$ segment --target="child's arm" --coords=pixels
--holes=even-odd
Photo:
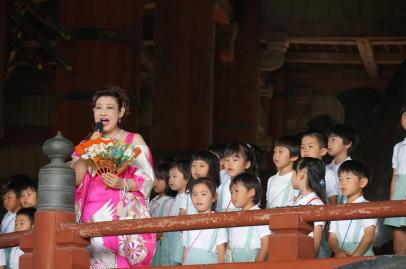
[[[218,263],[224,263],[225,252],[226,248],[226,243],[222,243],[224,244],[221,244],[217,246],[216,247],[217,254],[218,258]]]
[[[319,256],[318,255],[319,249],[321,244],[323,231],[323,226],[321,225],[316,225],[315,227],[314,225],[313,237],[314,241],[314,245],[315,257]]]
[[[333,195],[333,196],[328,197],[328,200],[329,204],[337,204],[337,195]]]
[[[179,215],[179,216],[184,215],[188,214],[187,213],[186,209],[182,208],[180,208]]]
[[[351,254],[339,247],[337,239],[336,236],[336,234],[331,232],[329,234],[328,243],[331,249],[334,253],[334,257],[346,257],[350,255],[352,255]]]
[[[391,180],[390,189],[390,196],[391,198],[394,191],[394,185],[396,184],[394,184],[396,176],[396,169],[393,168],[392,176]]]
[[[269,243],[269,235],[267,235],[261,238],[261,246],[257,256],[256,259],[257,263],[259,261],[265,261],[266,256],[267,258]]]
[[[372,243],[375,237],[375,231],[376,227],[373,225],[369,226],[364,229],[364,234],[358,246],[351,256],[355,257],[358,256],[362,256],[363,254],[369,247]]]

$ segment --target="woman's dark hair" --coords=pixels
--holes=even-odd
[[[192,192],[194,186],[199,185],[197,184],[202,184],[207,186],[214,198],[215,196],[216,200],[213,204],[211,209],[214,210],[215,210],[216,207],[217,197],[216,187],[212,179],[207,177],[202,177],[192,181],[191,185],[190,192]]]
[[[262,156],[262,152],[260,148],[256,145],[247,143],[231,143],[227,145],[224,153],[224,157],[235,156],[239,156],[243,158],[247,161],[251,161],[251,165],[250,167],[253,171],[255,174],[261,163]]]
[[[307,177],[308,179],[307,184],[317,195],[325,204],[327,204],[325,184],[325,179],[326,167],[325,163],[321,160],[316,158],[309,157],[305,157],[298,161],[296,166],[296,170],[300,170],[305,169],[307,170]]]
[[[107,85],[97,90],[96,91],[92,98],[92,106],[95,107],[96,103],[99,98],[104,96],[108,96],[112,97],[116,99],[119,107],[119,111],[123,107],[125,110],[122,120],[126,119],[125,118],[129,113],[130,104],[129,99],[124,90],[121,88],[117,86],[111,85]]]
[[[406,129],[404,128],[403,127],[401,122],[402,118],[402,116],[405,112],[406,114],[406,105],[403,105],[400,110],[400,114],[399,127],[400,131],[403,136],[406,136]]]
[[[195,161],[200,160],[205,162],[208,166],[209,167],[207,176],[206,177],[212,180],[217,188],[220,184],[220,172],[219,161],[216,155],[208,151],[201,151],[194,153],[191,159],[190,166],[191,168],[194,160]],[[186,188],[186,190],[191,190],[191,183],[194,179],[193,180],[192,175],[190,172],[190,179]]]
[[[252,189],[256,190],[255,191],[255,195],[253,199],[254,204],[259,204],[261,200],[263,191],[261,183],[258,177],[250,173],[242,173],[237,175],[231,180],[230,187],[230,192],[232,187],[232,186],[240,184],[244,186],[248,191]]]
[[[164,180],[166,184],[165,190],[165,194],[168,196],[174,197],[176,196],[176,192],[170,189],[169,186],[169,168],[172,162],[166,161],[166,160],[161,162],[156,166],[155,171],[155,176],[156,180]]]

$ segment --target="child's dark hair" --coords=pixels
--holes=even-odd
[[[209,167],[207,177],[208,178],[212,179],[217,188],[220,184],[220,168],[219,161],[216,155],[213,153],[209,151],[199,151],[194,153],[191,159],[191,166],[193,165],[193,161],[195,161],[200,160],[206,162],[208,166]],[[190,176],[192,180],[192,175],[190,175]]]
[[[274,145],[274,147],[278,146],[287,148],[289,152],[290,157],[298,157],[300,154],[300,140],[295,136],[287,135],[289,136],[284,136],[277,139]]]
[[[262,153],[260,148],[257,146],[253,144],[245,143],[232,143],[227,145],[224,153],[224,157],[235,156],[239,156],[243,158],[247,161],[251,161],[251,165],[250,167],[254,172],[254,174],[259,167],[261,163],[261,157]]]
[[[216,207],[217,196],[216,187],[212,179],[207,177],[203,177],[192,181],[190,189],[190,192],[192,192],[194,186],[199,184],[203,184],[207,186],[211,193],[216,199],[212,206],[212,210],[214,210]]]
[[[35,189],[36,191],[36,186],[28,176],[24,174],[15,174],[17,175],[12,175],[3,186],[2,191],[2,193],[3,197],[6,193],[11,191],[15,193],[18,199],[21,195],[21,192],[26,189],[30,188],[31,184]]]
[[[328,133],[328,137],[332,136],[336,136],[340,137],[343,141],[343,145],[347,145],[351,144],[351,145],[348,150],[348,155],[350,155],[356,148],[358,144],[359,138],[357,133],[354,128],[344,125],[340,124],[334,126],[330,129]]]
[[[250,173],[242,173],[237,175],[231,180],[230,187],[230,192],[232,187],[232,186],[240,184],[246,188],[248,190],[254,189],[255,191],[255,195],[253,199],[254,204],[259,204],[262,198],[262,194],[263,192],[261,183],[258,177]]]
[[[176,196],[176,192],[170,189],[169,186],[169,168],[172,162],[165,160],[164,160],[156,166],[155,171],[155,176],[156,180],[164,180],[166,184],[165,190],[165,194],[168,196],[174,197]]]
[[[322,160],[315,158],[310,157],[306,157],[301,159],[297,162],[296,169],[298,171],[303,169],[307,170],[308,185],[317,195],[325,204],[327,204],[325,184],[325,178],[326,166]]]
[[[190,176],[190,162],[187,160],[177,160],[170,164],[169,169],[170,170],[174,168],[177,168],[179,171],[184,177],[187,181],[189,180]]]
[[[35,224],[34,223],[36,208],[34,207],[28,207],[26,208],[22,208],[17,211],[16,216],[23,215],[28,216],[31,222],[31,225]]]
[[[308,136],[316,138],[318,143],[319,144],[321,148],[327,148],[327,139],[324,133],[321,132],[316,130],[311,129],[302,133],[301,138]]]
[[[401,123],[402,117],[403,114],[406,113],[406,105],[403,105],[400,110],[400,114],[399,127],[400,131],[403,136],[406,136],[406,129],[404,128],[403,127]]]
[[[209,146],[208,151],[209,151],[216,155],[219,160],[223,159],[224,158],[225,146],[224,144],[213,144]]]
[[[357,160],[348,160],[343,162],[340,166],[338,170],[338,175],[339,175],[344,172],[350,172],[358,177],[362,178],[363,177],[370,179],[370,171],[368,167],[363,161]]]
[[[122,119],[126,119],[125,118],[129,113],[130,104],[129,99],[123,89],[117,86],[111,85],[107,85],[97,90],[93,96],[92,101],[92,106],[95,107],[96,103],[99,98],[104,96],[108,96],[112,97],[116,99],[119,107],[119,109],[124,108],[125,112],[122,118]]]

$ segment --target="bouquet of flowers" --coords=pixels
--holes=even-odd
[[[100,176],[105,173],[112,173],[118,175],[123,172],[134,159],[141,153],[141,149],[131,144],[124,143],[123,141],[113,139],[97,138],[99,139],[89,140],[85,141],[75,147],[75,150],[83,159],[88,160],[94,171]]]

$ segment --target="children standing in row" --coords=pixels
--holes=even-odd
[[[287,206],[292,199],[293,195],[292,181],[292,177],[294,170],[293,166],[295,161],[298,159],[300,152],[300,143],[296,137],[292,136],[286,136],[279,139],[275,142],[273,157],[273,161],[278,171],[276,174],[268,179],[266,196],[267,200],[267,208],[282,207]]]
[[[331,249],[334,253],[334,257],[363,256],[373,256],[372,245],[375,235],[377,219],[359,219],[355,220],[348,220],[332,221],[330,225],[329,236],[328,242]],[[368,183],[369,175],[369,170],[367,166],[360,161],[354,160],[348,160],[341,165],[338,171],[340,188],[345,198],[345,203],[358,203],[369,202],[363,197],[363,193]]]

